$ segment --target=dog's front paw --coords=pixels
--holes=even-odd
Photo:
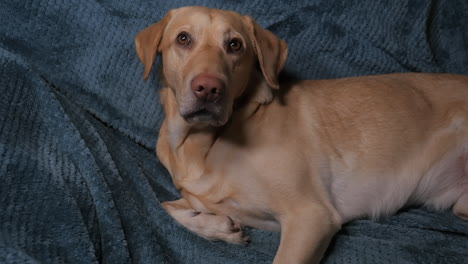
[[[222,240],[230,243],[239,244],[247,244],[250,242],[248,236],[246,236],[242,228],[241,224],[235,221],[231,218],[227,216],[214,214],[205,212],[194,211],[184,200],[179,200],[174,202],[164,202],[162,205],[175,220],[193,232],[209,240]]]
[[[222,240],[231,243],[238,244],[242,244],[246,245],[250,242],[249,238],[244,232],[241,224],[236,222],[228,216],[217,215],[208,213],[198,212],[194,212],[192,215],[193,220],[192,221],[196,233],[209,240]]]

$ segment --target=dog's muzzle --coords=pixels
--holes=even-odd
[[[220,79],[207,74],[200,74],[191,81],[191,89],[194,99],[187,108],[186,111],[181,112],[181,116],[188,122],[194,124],[199,123],[203,123],[216,126],[222,125],[226,122],[225,111],[225,83]]]

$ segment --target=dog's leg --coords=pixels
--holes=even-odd
[[[281,236],[280,245],[276,256],[274,260],[274,264],[294,263],[319,263],[333,236],[339,230],[341,225],[337,219],[328,209],[320,206],[310,206],[307,210],[303,208],[294,212],[289,213],[281,219]]]
[[[246,244],[249,242],[249,238],[244,235],[241,225],[237,223],[227,216],[195,211],[184,198],[175,201],[165,202],[162,205],[173,218],[182,225],[191,231],[209,240],[222,240],[230,243],[241,244]]]

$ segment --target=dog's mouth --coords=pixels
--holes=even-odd
[[[205,108],[203,108],[201,109],[187,114],[183,117],[187,120],[199,119],[202,120],[208,120],[215,119],[215,117],[216,117],[214,113]]]
[[[227,122],[226,121],[222,112],[217,109],[210,109],[206,107],[202,107],[202,108],[182,114],[181,112],[181,116],[185,119],[184,120],[191,124],[203,124],[215,126],[219,126],[223,125]]]

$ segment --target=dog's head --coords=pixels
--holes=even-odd
[[[252,18],[229,11],[199,7],[185,7],[171,10],[162,21],[154,24],[140,32],[136,38],[136,49],[139,57],[145,67],[144,79],[148,77],[157,53],[161,53],[163,61],[163,73],[166,85],[174,92],[179,113],[186,121],[192,124],[206,124],[214,126],[224,125],[228,120],[232,112],[234,101],[242,95],[247,93],[251,94],[251,100],[255,100],[261,103],[266,103],[272,100],[272,89],[278,89],[278,75],[284,66],[287,55],[287,46],[285,42],[270,32],[258,26]],[[257,63],[260,67],[261,72],[265,81],[250,86],[256,77]]]

